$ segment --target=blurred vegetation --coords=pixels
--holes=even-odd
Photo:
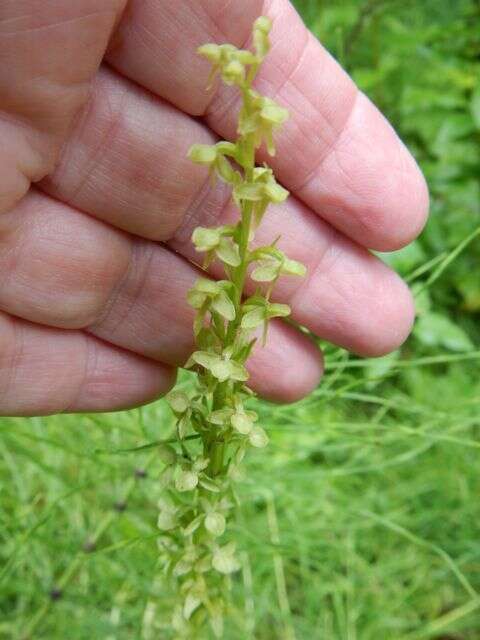
[[[417,294],[418,317],[414,334],[401,351],[379,360],[361,360],[326,345],[326,379],[310,398],[293,406],[275,408],[259,402],[258,411],[273,440],[268,452],[254,455],[248,464],[236,534],[241,543],[245,569],[234,582],[236,604],[225,640],[477,640],[480,636],[480,417],[480,239],[476,233],[480,226],[480,2],[472,0],[297,0],[296,4],[313,31],[351,72],[360,87],[380,106],[415,155],[428,177],[432,200],[432,217],[420,239],[402,251],[384,257],[410,281]],[[167,587],[156,567],[156,505],[160,464],[153,449],[120,452],[167,436],[172,421],[162,401],[141,410],[102,416],[57,416],[46,419],[0,419],[0,639],[97,640],[170,639],[163,614],[170,604]]]

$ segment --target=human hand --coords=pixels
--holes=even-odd
[[[3,0],[0,16],[0,415],[38,415],[52,412],[114,410],[147,402],[167,391],[173,383],[175,367],[183,364],[193,346],[192,314],[185,297],[199,273],[190,239],[194,227],[220,224],[233,217],[228,190],[223,185],[212,186],[204,171],[185,158],[191,143],[211,143],[217,136],[232,137],[235,118],[235,95],[226,88],[205,92],[209,64],[195,55],[197,46],[207,41],[245,46],[254,19],[263,12],[273,20],[272,49],[258,77],[258,88],[290,110],[290,118],[277,139],[277,156],[269,160],[278,178],[293,194],[284,205],[270,209],[257,236],[261,244],[283,235],[279,247],[309,268],[304,282],[280,281],[276,299],[292,305],[292,318],[325,339],[363,355],[381,355],[399,346],[409,333],[414,316],[411,296],[402,281],[367,249],[394,250],[410,242],[424,226],[428,205],[427,187],[414,161],[383,117],[307,30],[287,0],[228,2],[209,0],[42,0]],[[266,347],[257,349],[249,362],[252,387],[269,399],[291,401],[304,396],[317,384],[322,372],[321,352],[304,334],[282,322],[272,322]],[[221,275],[213,265],[212,278]]]

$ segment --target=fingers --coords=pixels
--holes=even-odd
[[[126,0],[105,0],[99,4],[96,0],[3,0],[0,10],[0,136],[2,143],[0,150],[0,212],[8,210],[27,192],[31,181],[39,180],[52,169],[60,147],[77,113],[87,100],[90,80],[100,64],[111,32]]]
[[[196,225],[213,226],[231,218],[232,212],[228,207],[229,191],[220,185],[213,189],[205,171],[193,165],[186,157],[186,150],[195,141],[213,142],[212,135],[185,115],[136,91],[130,92],[130,82],[118,80],[113,74],[101,73],[88,115],[79,125],[71,141],[66,147],[57,171],[43,186],[58,198],[112,223],[150,238],[168,238],[177,229],[172,246],[189,258],[198,261],[200,257],[192,252],[190,237]],[[268,244],[280,234],[287,253],[306,263],[310,274],[306,283],[284,282],[277,296],[285,300],[293,295],[291,288],[298,289],[298,294],[292,299],[294,318],[322,337],[364,355],[380,355],[399,346],[408,334],[413,318],[413,308],[408,290],[394,273],[360,247],[340,235],[292,196],[283,207],[272,207],[261,228],[259,239]],[[100,152],[96,149],[99,140],[103,140]],[[113,129],[115,133],[112,139],[108,134]]]
[[[167,392],[174,385],[175,375],[171,368],[114,347],[79,331],[64,331],[32,324],[0,312],[0,415],[14,416],[45,415],[53,413],[84,411],[109,411],[130,408],[152,400]]]
[[[428,206],[428,196],[425,182],[416,164],[391,127],[371,103],[359,92],[344,71],[308,32],[288,0],[271,0],[267,12],[274,22],[271,37],[273,47],[262,68],[257,81],[257,88],[290,109],[291,117],[278,139],[277,156],[268,160],[277,173],[281,182],[331,224],[365,246],[380,250],[393,250],[406,244],[418,234],[425,223]],[[218,87],[218,92],[204,92],[210,66],[196,55],[196,47],[205,42],[232,42],[240,46],[246,45],[252,22],[263,9],[263,1],[249,0],[237,7],[230,3],[226,12],[222,4],[184,0],[173,7],[168,0],[149,2],[133,0],[118,29],[108,55],[109,62],[122,73],[191,114],[204,116],[209,125],[222,137],[234,138],[238,104],[235,89]]]
[[[380,260],[333,229],[309,211],[301,202],[292,199],[283,205],[268,210],[256,235],[254,245],[270,244],[281,233],[278,247],[290,257],[303,263],[307,268],[307,276],[303,279],[282,277],[275,287],[273,297],[292,306],[292,318],[323,338],[363,356],[380,356],[398,348],[410,333],[414,318],[414,306],[410,292],[402,280]],[[230,224],[237,215],[232,205],[204,208],[200,198],[198,204],[171,243],[172,248],[193,260],[199,260],[190,240],[191,233],[196,226],[215,223]],[[212,276],[221,277],[221,270],[217,263],[211,267]],[[253,292],[255,283],[249,283],[249,290]]]
[[[0,281],[0,309],[32,321],[69,329],[82,329],[110,343],[152,359],[174,365],[183,364],[194,347],[192,329],[194,311],[187,305],[186,295],[200,273],[195,267],[158,244],[129,236],[45,196],[32,192],[13,210],[0,218],[0,271],[9,275]],[[321,357],[315,345],[306,337],[290,327],[278,323],[273,325],[265,351],[257,348],[250,364],[251,384],[259,393],[273,400],[294,400],[310,392],[317,384],[322,372]],[[264,374],[267,369],[278,372],[269,379]]]

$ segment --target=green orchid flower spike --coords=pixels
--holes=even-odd
[[[177,442],[161,449],[161,459],[166,464],[161,478],[162,496],[158,521],[160,561],[176,593],[172,625],[175,638],[202,638],[208,624],[215,637],[223,638],[224,618],[230,606],[229,595],[230,575],[241,569],[234,541],[223,541],[236,500],[234,484],[241,476],[239,467],[249,447],[263,448],[268,444],[267,432],[257,423],[258,415],[245,406],[253,393],[248,387],[247,360],[257,339],[257,331],[262,332],[265,341],[269,320],[289,316],[289,306],[270,300],[274,286],[281,276],[305,276],[305,267],[278,250],[276,238],[269,246],[252,247],[255,232],[269,206],[283,203],[290,194],[276,180],[272,170],[267,164],[256,166],[255,151],[264,145],[269,156],[275,155],[274,134],[288,118],[288,111],[252,88],[258,70],[269,49],[270,19],[260,16],[253,25],[253,51],[239,49],[229,44],[205,44],[197,50],[212,66],[209,83],[220,77],[224,83],[239,90],[242,100],[235,141],[221,141],[214,145],[195,144],[189,151],[189,158],[229,185],[239,214],[237,224],[211,228],[197,227],[192,238],[196,251],[203,255],[205,270],[216,260],[223,266],[224,279],[216,281],[201,277],[188,294],[188,302],[196,311],[194,331],[197,348],[185,366],[197,374],[197,388],[191,395],[174,390],[168,399],[176,421]],[[249,297],[244,297],[247,273],[255,290]]]

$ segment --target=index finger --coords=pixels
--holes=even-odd
[[[271,36],[272,48],[258,76],[257,88],[290,109],[291,117],[278,137],[276,158],[267,159],[282,183],[331,224],[365,246],[380,250],[391,250],[401,247],[416,237],[425,223],[428,207],[428,195],[424,179],[414,160],[386,120],[330,55],[308,31],[288,0],[246,0],[239,2],[220,3],[209,0],[182,0],[173,4],[167,0],[146,1],[132,0],[111,45],[107,58],[116,69],[193,116],[203,116],[214,131],[227,138],[235,137],[236,115],[236,94],[232,88],[219,87],[217,92],[205,92],[210,65],[196,56],[196,47],[206,42],[231,42],[241,47],[248,45],[252,21],[263,12],[274,21]]]

